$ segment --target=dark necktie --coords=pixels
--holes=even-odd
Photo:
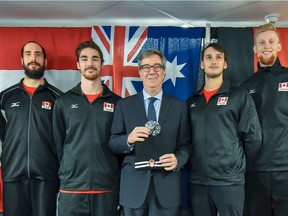
[[[154,102],[158,99],[154,97],[150,97],[149,99],[148,112],[148,117],[147,115],[149,122],[150,120],[154,121],[157,121],[155,108],[154,106]]]

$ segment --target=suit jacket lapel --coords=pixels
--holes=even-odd
[[[137,110],[140,122],[143,124],[143,127],[148,120],[146,114],[144,100],[143,93],[141,92],[139,92],[136,96],[135,104],[131,105],[136,107],[134,108]]]
[[[159,122],[160,125],[164,125],[167,118],[168,120],[169,116],[168,115],[171,108],[172,104],[169,98],[170,97],[168,97],[164,94],[163,93],[162,101],[160,109]]]

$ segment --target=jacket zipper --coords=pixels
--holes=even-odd
[[[32,97],[30,97],[29,109],[28,124],[28,129],[27,133],[28,132],[27,137],[28,141],[27,139],[27,174],[29,179],[30,177],[30,138],[31,122],[32,102]]]
[[[208,103],[206,103],[206,99],[203,93],[202,97],[203,95],[204,102],[206,106],[205,109],[205,121],[204,119],[205,125],[205,143],[204,141],[206,150],[205,159],[205,169],[203,174],[205,174],[205,178],[204,183],[207,187],[208,184],[208,176],[207,172],[208,168],[208,151],[209,151],[207,143],[207,115],[209,107],[209,104],[211,100],[214,95],[209,99]]]
[[[92,189],[93,187],[93,178],[94,180],[93,171],[93,163],[90,163],[90,190],[94,190]],[[93,160],[93,146],[94,134],[93,132],[93,137],[91,137],[92,140],[90,142],[90,159]],[[90,103],[87,98],[87,101],[89,104],[91,108],[91,114],[92,114],[91,118],[93,118],[93,121],[91,122],[94,122],[94,114],[93,116],[94,112],[93,114],[94,110],[94,106],[95,100],[90,104]],[[93,123],[92,126],[93,128]]]

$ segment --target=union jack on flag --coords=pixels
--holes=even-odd
[[[164,92],[184,100],[191,96],[195,89],[197,81],[198,69],[200,59],[201,45],[204,28],[193,28],[185,29],[177,27],[142,27],[108,26],[104,27],[95,25],[92,29],[92,39],[98,44],[104,55],[104,63],[102,75],[102,80],[111,90],[123,97],[132,95],[142,90],[142,83],[139,77],[137,60],[140,53],[147,49],[154,49],[162,51],[167,58],[166,67],[166,75],[163,84],[163,88]]]

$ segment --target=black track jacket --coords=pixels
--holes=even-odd
[[[187,102],[190,110],[190,115],[192,138],[192,146],[190,182],[195,184],[212,185],[219,185],[223,186],[227,185],[244,184],[244,176],[247,160],[247,167],[252,164],[261,146],[261,132],[254,102],[250,95],[244,89],[234,85],[229,80],[224,81],[218,92],[212,96],[207,104],[202,89],[194,94]]]
[[[1,92],[0,101],[1,110],[3,111],[7,121],[5,129],[6,133],[2,146],[2,153],[1,158],[3,173],[2,172],[4,182],[11,182],[23,179],[31,178],[41,180],[57,180],[58,178],[57,174],[59,167],[55,143],[54,144],[52,129],[52,113],[55,100],[62,92],[51,85],[45,80],[45,84],[38,87],[32,97],[30,96],[22,86],[23,78],[20,83],[16,84]]]
[[[112,153],[108,147],[108,142],[110,138],[112,121],[117,101],[122,97],[111,92],[107,86],[103,84],[103,89],[102,96],[99,97],[91,104],[82,92],[80,83],[69,91],[61,95],[56,102],[53,115],[53,126],[54,136],[57,147],[60,164],[59,176],[60,178],[60,188],[66,190],[119,190],[120,163],[119,159]]]
[[[256,161],[253,166],[249,168],[249,170],[256,171],[288,171],[288,68],[281,66],[279,59],[278,58],[272,67],[260,67],[258,62],[258,72],[254,74],[242,83],[240,84],[245,87],[253,98],[257,109],[262,132],[262,146]]]
[[[5,128],[6,120],[4,118],[2,114],[2,111],[0,114],[0,135],[1,143],[4,139],[5,135]]]

